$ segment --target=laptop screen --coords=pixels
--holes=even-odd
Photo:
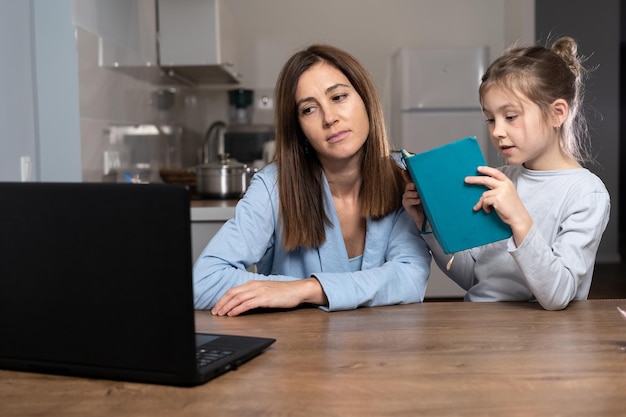
[[[0,362],[43,367],[47,366],[126,369],[142,373],[194,373],[195,357],[189,191],[183,186],[160,184],[86,183],[0,183],[0,334]]]

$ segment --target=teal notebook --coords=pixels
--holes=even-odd
[[[463,179],[467,176],[479,175],[476,167],[487,164],[475,137],[468,137],[419,154],[413,154],[403,149],[402,158],[421,198],[425,215],[435,236],[445,253],[449,254],[508,238],[512,234],[509,226],[503,222],[493,209],[489,214],[483,210],[474,211],[473,207],[487,188],[481,185],[466,184]]]

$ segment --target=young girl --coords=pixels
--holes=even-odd
[[[445,268],[451,255],[445,255],[432,234],[422,234],[440,268],[466,291],[465,301],[507,301],[536,300],[547,310],[564,309],[571,300],[588,298],[597,250],[608,221],[610,204],[608,192],[600,179],[580,165],[591,158],[585,145],[586,125],[581,113],[583,67],[577,55],[577,43],[566,36],[557,40],[550,49],[540,46],[512,49],[492,63],[482,78],[479,95],[492,142],[506,161],[506,165],[497,169],[490,167],[478,167],[478,172],[485,175],[466,177],[465,183],[485,185],[488,189],[477,202],[470,202],[475,210],[495,211],[512,229],[511,238],[455,254],[449,269]],[[403,197],[403,205],[420,228],[424,219],[415,185],[408,182]]]

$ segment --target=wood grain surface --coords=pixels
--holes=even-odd
[[[575,301],[564,311],[544,311],[536,303],[481,303],[441,302],[372,308],[328,313],[313,307],[280,312],[261,312],[235,318],[215,317],[204,311],[195,312],[197,331],[272,337],[278,339],[268,350],[239,368],[198,387],[184,388],[14,372],[0,370],[0,416],[217,416],[626,416],[626,323],[617,310],[617,306],[626,307],[626,300],[602,300]]]

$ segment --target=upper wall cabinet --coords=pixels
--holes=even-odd
[[[180,83],[192,86],[206,84],[235,84],[241,81],[236,67],[237,57],[236,32],[232,16],[221,0],[74,0],[76,24],[100,36],[99,62],[101,66],[114,68],[155,84],[175,84]]]
[[[237,83],[239,78],[236,66],[237,60],[237,46],[234,20],[230,12],[225,6],[223,1],[217,0],[158,0],[159,44],[160,62],[162,67],[174,69],[182,67],[190,78],[206,82],[220,75],[223,69],[226,80]]]

